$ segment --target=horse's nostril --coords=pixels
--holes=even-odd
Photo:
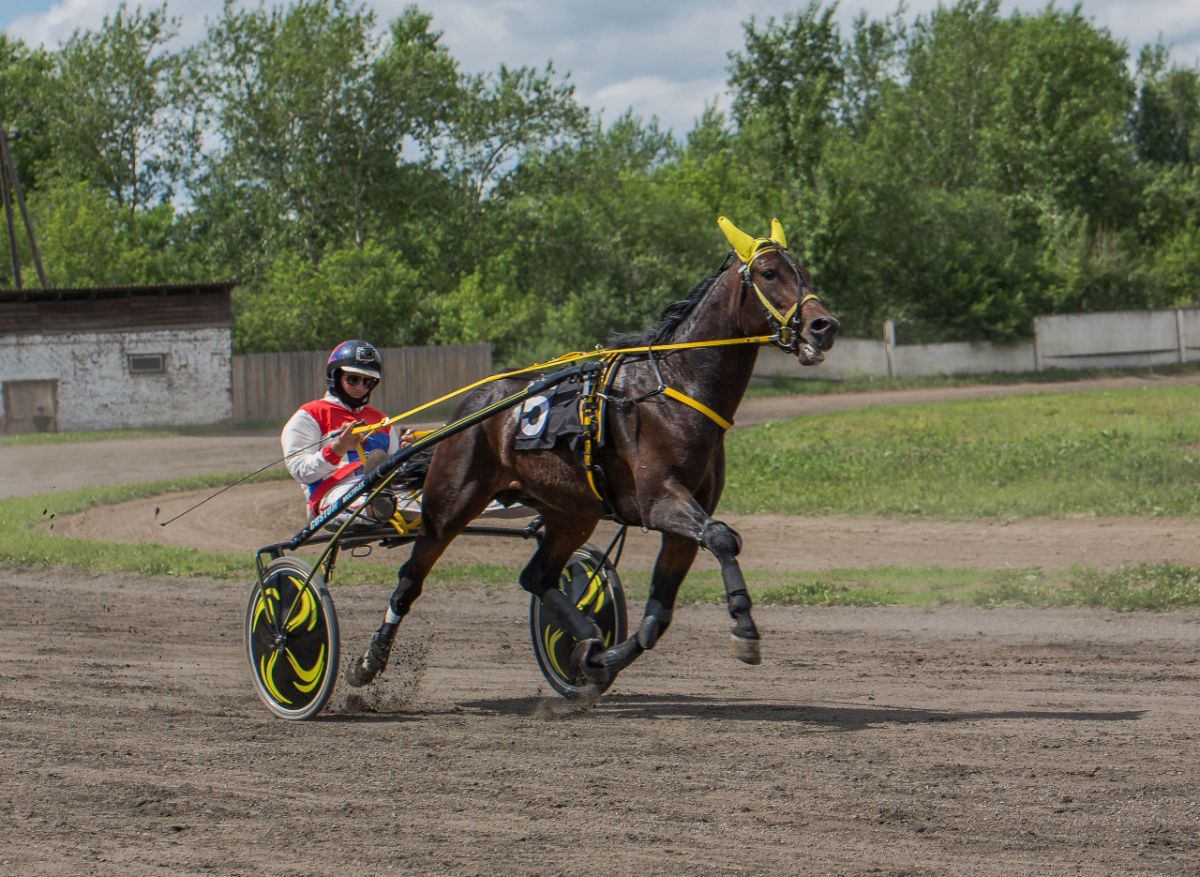
[[[814,333],[821,334],[825,334],[836,331],[838,325],[834,321],[824,318],[817,318],[812,321],[811,328]]]

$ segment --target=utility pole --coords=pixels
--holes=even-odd
[[[13,211],[14,199],[20,212],[37,275],[42,289],[47,288],[47,283],[33,229],[9,144],[19,136],[14,133],[11,137],[0,122],[0,197],[3,201],[6,223],[10,257],[15,285],[16,289],[22,289],[22,284]]]

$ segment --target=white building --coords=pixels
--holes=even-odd
[[[0,290],[0,432],[63,431],[156,426],[213,424],[233,419],[230,283],[88,289]]]

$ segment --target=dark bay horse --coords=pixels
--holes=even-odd
[[[608,385],[607,435],[594,460],[603,476],[605,503],[589,483],[584,467],[565,442],[536,452],[513,450],[518,417],[511,413],[496,416],[437,444],[426,478],[421,531],[399,576],[385,619],[361,659],[348,666],[347,679],[351,685],[366,685],[386,664],[398,625],[420,593],[425,578],[448,544],[495,499],[528,505],[544,517],[544,537],[518,581],[558,615],[578,644],[572,656],[580,673],[601,685],[655,644],[669,628],[677,592],[701,546],[712,553],[720,564],[730,613],[734,656],[752,665],[760,662],[759,634],[751,615],[751,601],[736,558],[742,543],[734,529],[712,517],[724,486],[724,436],[750,380],[760,343],[774,343],[795,354],[802,365],[815,365],[832,345],[840,324],[811,290],[811,276],[787,250],[782,228],[773,220],[770,238],[753,239],[723,217],[717,221],[735,251],[715,273],[699,283],[686,299],[668,306],[657,326],[644,335],[622,337],[616,346],[698,345],[631,355],[622,360]],[[605,516],[662,533],[643,619],[632,637],[605,650],[595,624],[556,586],[565,563]],[[511,379],[488,384],[464,402],[464,409],[476,410],[521,388],[524,383]],[[699,345],[733,339],[743,343]]]

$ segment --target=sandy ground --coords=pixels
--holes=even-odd
[[[15,875],[626,875],[1196,875],[1200,858],[1200,669],[1196,650],[1200,614],[1153,615],[1072,611],[759,608],[766,662],[749,668],[727,657],[724,612],[717,606],[683,606],[665,642],[623,673],[605,698],[589,708],[546,697],[529,651],[524,600],[515,589],[432,589],[405,624],[396,662],[383,676],[368,713],[348,705],[344,687],[314,723],[288,723],[272,718],[254,696],[238,642],[244,588],[215,582],[88,576],[33,570],[0,573],[6,604],[0,620],[0,874]],[[348,648],[360,647],[376,620],[382,593],[344,586],[334,592]]]
[[[366,699],[349,699],[342,685],[318,721],[291,724],[273,718],[255,698],[240,646],[245,585],[30,569],[0,572],[0,875],[676,875],[1195,875],[1200,873],[1200,612],[1160,615],[1075,611],[758,608],[766,658],[760,667],[743,666],[727,656],[727,619],[719,606],[682,606],[665,641],[627,670],[598,704],[571,705],[548,694],[530,654],[525,599],[517,588],[432,588],[405,623],[392,667]],[[821,528],[823,564],[854,567],[878,562],[1021,566],[1173,559],[1192,563],[1196,530],[1168,521],[1081,520],[978,528],[925,524],[918,550],[898,555],[898,545],[916,538],[874,520],[735,519],[747,539],[747,563],[818,569],[793,533]],[[274,437],[160,439],[0,449],[0,487],[10,495],[51,483],[59,489],[211,471],[244,471],[271,456]],[[240,550],[290,533],[300,501],[293,485],[241,489],[209,519],[196,512],[188,529],[156,528],[150,505],[122,509],[120,531],[99,530],[96,516],[58,524],[92,536],[138,540],[186,532]],[[360,649],[377,621],[387,589],[339,585],[334,591],[346,655]],[[478,540],[475,558],[495,562],[529,555],[516,540]],[[654,544],[639,534],[623,564],[646,563]]]

